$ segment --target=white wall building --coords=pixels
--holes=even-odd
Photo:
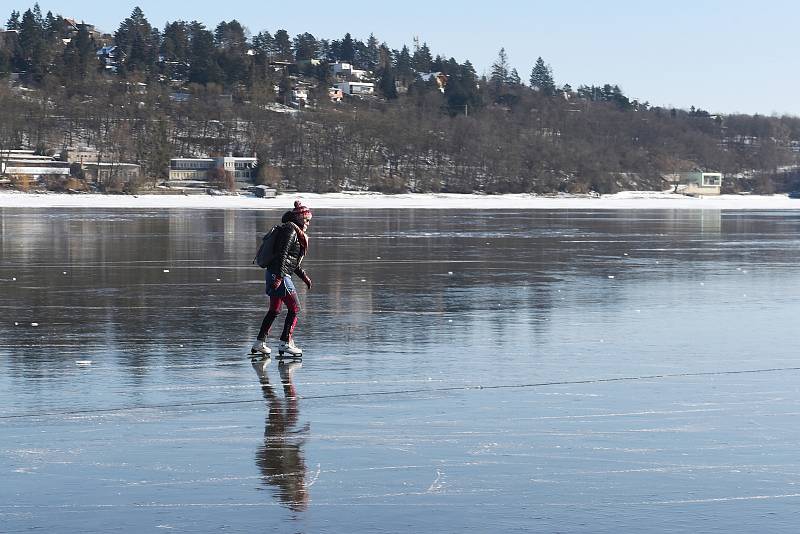
[[[374,94],[374,84],[370,82],[342,82],[335,85],[345,94],[350,95],[370,95]]]
[[[35,155],[33,150],[8,150],[0,152],[0,175],[27,177],[32,179],[36,179],[51,176],[69,176],[70,172],[69,167],[69,163],[56,160],[51,156]]]
[[[247,181],[252,179],[257,162],[257,158],[253,157],[228,157],[198,158],[174,158],[170,159],[169,180],[188,181],[207,181],[210,171],[216,167],[232,173],[236,181]]]
[[[346,81],[351,80],[355,81],[362,80],[368,76],[369,72],[365,70],[355,69],[351,63],[338,62],[331,65],[331,67],[334,79]]]

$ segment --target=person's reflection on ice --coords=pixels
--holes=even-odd
[[[304,511],[307,507],[309,497],[306,482],[306,468],[302,448],[309,428],[308,424],[297,428],[298,416],[298,405],[295,387],[292,381],[292,374],[303,365],[299,361],[279,362],[279,371],[283,392],[283,399],[278,395],[267,374],[268,361],[252,362],[261,383],[262,392],[267,404],[267,414],[263,444],[256,451],[256,463],[262,474],[265,485],[273,487],[276,491],[279,501],[295,511]]]

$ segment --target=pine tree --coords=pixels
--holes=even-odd
[[[151,71],[155,68],[158,45],[158,32],[154,30],[147,20],[142,10],[137,6],[133,10],[130,16],[123,21],[114,35],[114,40],[124,59],[124,68],[125,72]]]
[[[412,59],[412,65],[414,70],[418,73],[427,73],[431,71],[431,66],[433,61],[430,50],[427,45],[427,43],[423,43],[422,46],[415,50]]]
[[[508,82],[509,76],[509,69],[508,58],[505,49],[501,48],[498,54],[498,58],[492,66],[491,70],[490,83],[496,90]]]
[[[45,40],[44,29],[41,22],[41,12],[36,16],[32,10],[28,9],[23,15],[20,25],[19,32],[19,49],[20,57],[18,62],[24,70],[28,72],[32,79],[38,82],[42,80],[48,69],[50,62],[47,52],[47,44]]]
[[[339,56],[338,59],[343,62],[352,63],[355,59],[355,46],[352,38],[350,33],[346,33],[340,44]]]
[[[319,46],[316,38],[311,33],[304,33],[296,36],[293,42],[294,56],[296,61],[315,59],[319,56]]]
[[[221,82],[222,77],[222,73],[216,61],[213,34],[205,28],[204,24],[194,21],[190,25],[191,45],[189,57],[190,68],[189,71],[189,81],[200,84],[217,83]]]
[[[244,54],[247,49],[245,30],[237,20],[233,19],[232,21],[219,23],[215,30],[215,38],[218,48],[236,53]]]
[[[555,95],[555,85],[552,74],[552,70],[549,65],[546,65],[541,57],[538,57],[536,62],[531,72],[530,79],[530,83],[531,87],[542,92],[544,94],[550,96]]]
[[[366,43],[364,57],[362,58],[363,66],[369,70],[374,70],[378,68],[380,60],[379,53],[379,42],[372,32],[370,35]]]
[[[291,43],[289,35],[287,31],[283,29],[280,29],[275,32],[274,39],[274,58],[283,61],[291,61],[293,56]]]
[[[385,42],[380,44],[378,48],[378,57],[377,68],[382,68],[393,67],[392,55],[392,51],[388,47],[388,46]]]
[[[6,30],[20,30],[20,15],[19,11],[12,11],[10,17],[6,23]]]
[[[253,47],[257,54],[261,54],[266,58],[271,58],[275,48],[274,39],[268,31],[263,31],[254,36],[252,40]]]
[[[77,34],[64,49],[62,56],[62,73],[61,78],[67,84],[79,80],[83,80],[90,76],[96,64],[94,49],[94,43],[85,25],[81,25]]]
[[[34,20],[38,26],[44,29],[45,22],[38,2],[34,4],[33,11]]]
[[[404,45],[400,51],[394,53],[394,66],[398,77],[405,82],[410,81],[413,77],[413,67],[412,58],[408,47]]]
[[[398,97],[396,85],[396,79],[392,67],[387,65],[385,68],[381,69],[379,76],[379,88],[386,99],[395,99]]]
[[[54,16],[51,11],[48,11],[44,19],[43,28],[44,33],[47,39],[56,38],[60,37],[60,35],[62,28],[58,24],[57,20]]]
[[[508,84],[517,86],[522,85],[521,79],[516,68],[512,68],[511,72],[509,75],[507,82]]]

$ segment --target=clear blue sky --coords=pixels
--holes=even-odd
[[[538,55],[552,66],[557,84],[618,84],[627,96],[656,105],[687,108],[692,105],[713,112],[800,115],[800,70],[797,66],[800,49],[797,26],[800,21],[800,2],[785,0],[748,1],[740,0],[671,0],[667,2],[622,0],[518,1],[493,2],[466,0],[329,1],[259,2],[249,0],[180,2],[156,1],[40,0],[41,11],[84,20],[112,33],[138,4],[152,24],[162,29],[167,20],[199,20],[211,28],[223,20],[238,19],[252,34],[284,28],[293,36],[307,31],[319,38],[340,38],[347,32],[364,41],[371,32],[394,49],[411,44],[414,36],[427,43],[433,52],[462,61],[469,59],[479,73],[488,72],[500,48],[505,47],[511,64],[526,82]],[[11,0],[0,12],[4,22],[13,8],[23,12],[34,4]]]

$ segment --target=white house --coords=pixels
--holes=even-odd
[[[35,155],[33,150],[8,150],[0,152],[0,175],[27,177],[31,179],[60,176],[65,177],[70,175],[69,162],[55,160],[52,156]]]
[[[370,95],[374,94],[374,84],[370,82],[349,82],[336,83],[336,87],[341,90],[343,94],[350,95]]]
[[[351,63],[338,62],[331,65],[333,76],[335,80],[346,81],[350,80],[357,81],[363,80],[364,78],[368,77],[369,72],[365,70],[355,69]]]
[[[226,156],[224,157],[202,158],[174,158],[170,159],[169,181],[206,181],[209,176],[209,171],[216,168],[231,172],[236,181],[248,181],[252,179],[253,171],[257,164],[257,157],[238,157]]]
[[[291,102],[295,103],[302,106],[307,104],[309,100],[308,88],[302,86],[298,86],[293,88],[291,92]]]

